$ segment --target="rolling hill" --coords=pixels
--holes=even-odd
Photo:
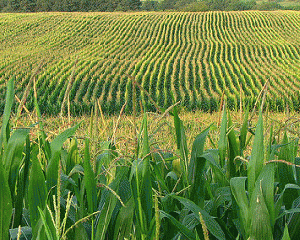
[[[248,11],[244,12],[169,13],[41,13],[19,14],[0,14],[0,110],[4,108],[6,82],[15,75],[16,95],[21,99],[35,68],[42,63],[36,78],[38,100],[42,113],[54,115],[59,113],[69,85],[70,108],[73,115],[89,113],[92,107],[98,102],[105,113],[117,113],[127,101],[126,112],[131,112],[134,99],[138,108],[143,105],[147,111],[156,111],[152,101],[165,108],[178,101],[188,110],[200,109],[204,111],[213,111],[218,109],[222,95],[226,95],[229,108],[238,110],[241,98],[244,105],[253,104],[264,86],[268,88],[266,102],[271,111],[283,111],[287,106],[292,110],[300,111],[300,12],[292,11],[278,11],[270,12]],[[31,86],[26,105],[29,109],[33,109],[33,89]],[[132,84],[134,78],[140,88]],[[136,98],[132,97],[136,91]]]

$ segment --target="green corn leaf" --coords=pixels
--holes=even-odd
[[[191,157],[188,170],[189,176],[189,181],[192,186],[191,193],[190,192],[191,200],[193,201],[198,205],[203,208],[204,206],[205,187],[204,168],[206,163],[206,159],[202,157],[206,138],[209,132],[210,128],[209,126],[208,128],[201,132],[196,138],[193,144],[192,148]]]
[[[279,214],[280,211],[283,203],[283,198],[286,191],[290,189],[298,190],[299,192],[300,188],[298,185],[292,184],[287,184],[283,190],[279,195],[279,197],[278,197],[276,202],[275,203],[275,215],[277,219],[283,216],[284,215],[286,214],[284,213],[280,215]]]
[[[118,198],[114,195],[114,193],[107,189],[106,189],[104,190],[103,190],[99,206],[98,205],[98,210],[101,211],[99,215],[97,215],[96,221],[96,225],[97,227],[95,237],[94,239],[101,240],[106,239],[106,233],[107,229],[112,217],[113,212],[118,202],[119,202]],[[121,181],[127,178],[128,170],[126,167],[123,167],[118,170],[115,178],[112,182],[109,187],[117,193],[118,193],[118,189]]]
[[[272,145],[274,136],[272,135],[274,134],[273,125],[271,125],[270,132],[270,134],[268,144],[268,148],[267,161],[269,161],[275,159],[275,153],[274,149]]]
[[[218,162],[217,164],[218,158],[218,151],[214,149],[212,149],[207,151],[200,157],[203,158],[210,164],[210,166],[212,169],[215,179],[215,181],[219,183],[222,186],[227,186],[229,185],[229,181],[227,179],[224,171],[219,164]]]
[[[239,146],[240,152],[240,156],[243,156],[243,151],[245,150],[246,146],[246,141],[248,129],[248,120],[249,112],[249,108],[246,109],[248,110],[246,110],[243,122],[243,124],[240,131],[240,148]]]
[[[60,237],[56,236],[56,232],[54,226],[47,208],[43,211],[39,206],[38,209],[40,216],[40,221],[38,234],[37,239],[40,239],[45,238],[45,237],[43,233],[44,231],[47,238],[47,240],[58,240],[59,238]]]
[[[130,177],[132,193],[135,201],[136,209],[136,213],[135,213],[137,220],[137,234],[141,239],[141,234],[146,234],[147,232],[147,220],[145,217],[144,209],[145,209],[142,204],[142,192],[141,188],[142,184],[142,180],[139,178],[142,178],[142,160],[139,159],[134,161],[132,166],[131,169]]]
[[[140,185],[140,189],[141,195],[140,195],[143,211],[144,211],[147,223],[147,228],[149,228],[152,218],[152,205],[153,207],[152,186],[151,174],[150,163],[150,151],[147,126],[147,117],[145,113],[143,121],[143,137],[141,145],[142,147],[141,153],[140,157],[144,160],[139,164],[142,164],[141,173],[142,174],[136,173],[139,174],[138,178],[141,184]]]
[[[41,210],[45,209],[47,196],[47,192],[44,175],[40,165],[39,161],[36,157],[32,159],[32,165],[30,173],[30,178],[28,190],[28,200],[31,223],[31,226],[33,230],[33,238],[36,238],[38,230],[36,227],[40,215],[38,210],[38,206]]]
[[[248,165],[247,169],[248,181],[248,188],[250,195],[254,189],[255,185],[255,183],[260,173],[264,163],[264,152],[263,131],[263,122],[262,113],[260,110],[258,122],[256,128],[254,141],[250,159]]]
[[[169,219],[175,227],[179,230],[182,235],[184,235],[187,239],[196,240],[196,235],[184,225],[177,220],[171,215],[161,210],[160,211],[160,217],[163,218],[165,217]]]
[[[286,221],[288,224],[288,229],[289,235],[291,239],[298,239],[300,234],[300,197],[299,197],[293,202],[292,207],[292,208],[288,210],[284,210],[282,214],[278,218],[285,216],[287,220]]]
[[[293,169],[294,167],[285,163],[278,162],[278,169],[279,185],[279,189],[282,191],[286,185],[287,184],[294,184],[296,183],[296,179],[294,177],[294,173]],[[281,145],[278,157],[280,160],[284,160],[291,163],[294,163],[296,157],[294,153],[295,145],[295,141],[289,142],[289,140],[287,136],[287,133],[285,132]],[[292,204],[294,200],[298,197],[298,191],[297,191],[293,189],[286,189],[285,194],[283,197],[283,201],[286,208],[288,209],[292,207]]]
[[[219,140],[218,145],[220,160],[220,164],[222,168],[224,167],[225,163],[225,158],[227,150],[227,137],[226,133],[227,129],[227,115],[226,108],[224,105],[222,120],[220,130],[220,136]]]
[[[89,145],[89,141],[87,138],[85,141],[85,146],[84,165],[84,172],[85,176],[84,177],[84,181],[86,190],[88,205],[89,213],[93,213],[96,209],[97,199],[97,192],[96,185],[95,176],[92,170],[92,167],[90,162]]]
[[[235,177],[230,180],[230,184],[231,190],[239,209],[239,215],[240,223],[244,232],[243,231],[243,235],[248,236],[249,227],[248,227],[250,222],[249,217],[250,213],[249,212],[249,202],[246,193],[246,177]]]
[[[9,180],[10,189],[13,194],[14,199],[16,183],[19,175],[19,170],[21,166],[23,159],[23,152],[25,143],[27,138],[29,134],[29,129],[18,129],[13,132],[13,133],[9,140],[5,149],[4,150],[3,158],[5,166],[5,171]]]
[[[289,214],[300,213],[300,208],[291,208],[293,209],[285,210],[278,215],[277,218],[278,219],[285,216]],[[300,216],[299,214],[298,216]]]
[[[260,175],[257,180],[256,185],[260,185],[264,200],[265,204],[266,204],[270,220],[271,226],[273,228],[275,221],[276,216],[275,215],[274,196],[274,191],[275,171],[275,164],[271,163],[271,164],[264,165]]]
[[[22,154],[26,140],[27,137],[30,131],[29,129],[18,129],[14,131],[7,144],[7,146],[4,150],[4,154],[3,157],[6,171],[9,172],[12,167],[15,166],[15,167],[20,165],[21,163],[22,158]]]
[[[284,186],[289,183],[290,184],[295,184],[295,180],[293,176],[293,171],[292,167],[284,163],[278,163],[278,173],[280,181],[280,189],[283,190]],[[284,160],[288,162],[294,163],[295,155],[294,157],[293,146],[293,142],[289,142],[286,131],[284,135],[284,136],[278,156],[279,160]]]
[[[79,123],[73,127],[66,130],[59,135],[52,141],[50,145],[51,149],[51,154],[54,154],[60,151],[65,141],[69,138],[74,135],[76,131],[79,127],[81,123]]]
[[[177,109],[178,108],[174,107],[173,116],[174,114],[174,123],[176,136],[177,148],[179,150],[180,156],[180,163],[181,169],[183,173],[183,177],[184,183],[187,187],[188,185],[188,172],[187,174],[188,168],[188,153],[187,142],[184,128],[182,120],[180,119],[178,115]]]
[[[175,105],[173,113],[174,115],[174,122],[176,137],[177,149],[180,149],[181,141],[181,121],[178,115],[177,109]]]
[[[116,149],[114,145],[111,141],[106,141],[101,144],[102,155],[101,153],[98,157],[97,155],[97,162],[96,166],[97,170],[97,175],[101,175],[102,170],[103,171],[102,167],[106,167],[110,165],[111,161],[117,157],[117,155],[115,151],[114,150]]]
[[[80,163],[79,157],[78,154],[78,142],[76,138],[72,138],[71,141],[70,146],[68,150],[68,153],[66,163],[66,174],[68,175],[75,166],[75,165]]]
[[[169,193],[169,188],[168,190],[167,182],[166,180],[168,175],[165,176],[163,162],[159,162],[153,166],[154,168],[153,172],[156,177],[156,180],[163,192],[164,191],[165,191]],[[176,175],[173,171],[172,173]]]
[[[118,200],[117,199],[112,193],[109,193],[105,201],[105,203],[103,207],[99,216],[96,234],[95,240],[96,239],[102,240],[106,238],[106,231],[110,222],[112,215],[114,209],[116,205]]]
[[[51,157],[48,164],[46,173],[47,185],[48,190],[49,190],[54,186],[56,185],[58,176],[58,167],[60,155],[60,152],[62,148],[65,141],[70,137],[74,135],[76,131],[79,127],[81,123],[80,123],[75,126],[66,130],[59,135],[52,141],[50,145],[51,151]]]
[[[76,228],[75,229],[75,239],[73,240],[85,240],[90,239],[88,236],[86,224],[84,222],[79,224],[78,224]],[[74,189],[75,191],[75,195],[79,204],[77,205],[81,206],[85,206],[86,201],[85,196],[85,194],[84,181],[81,181],[80,188],[81,189],[76,188]],[[86,208],[84,207],[80,207],[73,216],[74,220],[73,222],[75,223],[76,221],[85,217],[86,217]]]
[[[190,194],[191,198],[190,199],[196,203],[198,205],[203,208],[204,207],[205,193],[205,184],[206,180],[204,176],[204,171],[205,167],[206,159],[202,157],[200,157],[196,160],[195,169],[195,173],[194,182],[192,185],[191,193]]]
[[[263,195],[261,181],[257,181],[254,191],[251,196],[250,205],[250,220],[251,222],[249,230],[249,237],[251,240],[262,239],[269,240],[273,240],[272,228],[271,223],[270,215]]]
[[[237,138],[234,131],[233,126],[233,124],[229,113],[228,116],[228,128],[232,128],[228,134],[228,142],[229,148],[227,168],[228,168],[227,173],[227,179],[229,179],[236,176],[236,165],[234,161],[235,157],[239,156],[240,152],[239,146],[237,142]]]
[[[135,206],[133,197],[131,197],[125,205],[125,207],[121,207],[120,211],[116,220],[114,234],[114,238],[115,240],[120,239],[125,239],[125,238],[129,239],[132,227],[133,218],[134,214]]]
[[[180,123],[181,127],[180,126],[181,132],[181,139],[180,152],[181,160],[180,162],[181,168],[183,171],[183,177],[185,185],[188,186],[188,171],[187,173],[188,167],[188,151],[189,153],[187,146],[187,142],[184,128],[183,123],[180,119]]]
[[[79,174],[84,175],[84,168],[80,165],[75,165],[71,171],[69,173],[68,177],[71,177],[75,174]]]
[[[7,88],[5,104],[5,108],[4,108],[2,124],[0,136],[0,150],[4,144],[5,147],[7,140],[9,136],[7,136],[7,130],[9,125],[9,121],[14,100],[14,85],[15,77],[11,77],[7,84]]]
[[[25,194],[25,189],[29,179],[28,176],[29,172],[30,158],[30,150],[31,152],[30,141],[29,136],[27,136],[26,141],[25,153],[24,164],[18,179],[17,183],[17,187],[16,191],[17,193],[15,204],[15,212],[14,227],[16,228],[22,224],[23,203],[23,202]]]
[[[10,239],[13,240],[23,240],[32,239],[32,229],[30,227],[26,226],[22,227],[21,228],[21,238],[18,238],[19,228],[10,229]]]
[[[289,214],[287,215],[289,227],[289,235],[291,239],[298,239],[300,234],[300,215],[299,202],[295,207],[294,209],[286,210]]]
[[[150,151],[148,135],[147,116],[145,113],[144,116],[142,125],[142,129],[143,135],[142,142],[141,144],[142,148],[139,155],[140,158],[144,158],[149,159],[150,157]]]
[[[298,167],[295,168],[296,176],[296,181],[297,185],[300,185],[300,168]],[[296,165],[300,165],[300,157],[296,157],[294,162],[295,164]]]
[[[289,226],[285,225],[284,233],[282,239],[280,240],[291,240],[290,236],[289,235],[288,227]]]
[[[191,157],[188,168],[189,177],[189,181],[190,183],[194,182],[195,175],[196,169],[195,165],[197,165],[197,160],[203,153],[206,138],[210,130],[210,127],[209,127],[204,130],[196,137],[192,147]]]
[[[106,238],[106,231],[110,222],[112,215],[113,212],[118,200],[112,193],[109,193],[105,201],[105,203],[102,209],[98,219],[98,223],[97,228],[95,240],[96,239],[102,240]]]
[[[200,212],[202,216],[207,228],[212,235],[213,235],[218,239],[223,239],[225,240],[225,235],[222,229],[215,219],[211,216],[204,210],[195,204],[195,203],[188,199],[173,195],[171,195],[173,198],[177,199],[180,203],[184,205],[185,207],[186,208],[194,213],[196,219],[201,223],[199,213]]]
[[[9,232],[10,220],[12,213],[12,202],[10,189],[7,180],[2,163],[1,161],[0,164],[0,184],[1,182],[0,189],[0,239],[7,240],[9,239]]]

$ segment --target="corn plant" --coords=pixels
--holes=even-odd
[[[0,48],[7,49],[0,56],[0,112],[3,112],[5,103],[5,83],[12,74],[16,74],[16,94],[23,104],[27,96],[26,107],[31,111],[35,108],[31,85],[31,75],[28,69],[35,65],[35,60],[47,55],[44,73],[37,77],[37,92],[41,113],[54,116],[65,111],[68,94],[70,101],[70,111],[72,115],[89,114],[94,102],[100,99],[103,111],[107,114],[116,114],[126,101],[126,113],[132,112],[133,93],[130,78],[124,77],[128,74],[136,77],[138,83],[149,92],[155,103],[166,109],[172,105],[171,91],[175,93],[176,102],[180,101],[187,110],[199,109],[206,112],[218,111],[223,94],[227,96],[228,106],[231,110],[238,110],[241,101],[253,107],[259,93],[268,81],[268,95],[264,106],[272,111],[291,112],[300,110],[299,81],[300,70],[299,65],[299,11],[287,11],[265,12],[253,11],[251,12],[173,13],[137,13],[133,15],[123,14],[83,13],[79,15],[74,13],[56,14],[1,14],[0,25],[7,26],[0,29],[0,34],[5,41],[0,42]],[[137,99],[147,106],[147,110],[156,111],[148,97],[137,89]],[[75,55],[77,60],[76,69],[72,71]],[[12,51],[12,45],[25,51]],[[21,35],[23,41],[18,41]],[[49,29],[55,29],[49,33]]]
[[[14,78],[7,83],[5,112],[2,121],[0,140],[0,181],[0,239],[17,239],[22,235],[29,239],[199,239],[297,239],[300,224],[299,191],[299,176],[298,139],[290,139],[286,132],[281,141],[274,137],[274,131],[270,130],[268,142],[264,140],[263,114],[260,110],[255,132],[249,126],[247,110],[241,127],[237,130],[224,103],[220,132],[217,141],[213,142],[211,125],[198,134],[189,150],[183,121],[179,117],[177,105],[167,111],[174,117],[174,139],[176,146],[175,151],[163,151],[157,144],[153,143],[148,124],[147,114],[145,113],[140,127],[136,127],[136,138],[133,152],[126,156],[116,148],[114,136],[94,147],[92,138],[85,138],[81,147],[75,135],[80,123],[62,132],[50,141],[47,137],[42,122],[38,122],[38,134],[35,138],[30,134],[33,126],[26,128],[11,128],[10,122],[14,101]],[[34,84],[34,103],[38,119],[42,117],[40,111]],[[215,149],[206,149],[205,144],[209,139]],[[94,128],[93,116],[91,116],[90,129]],[[251,153],[248,157],[245,151],[251,147]],[[98,148],[94,157],[93,148]]]

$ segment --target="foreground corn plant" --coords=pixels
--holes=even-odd
[[[147,129],[147,116],[145,115],[138,134],[134,154],[124,157],[118,152],[112,140],[102,143],[101,154],[95,159],[90,158],[89,139],[85,140],[83,149],[78,147],[78,140],[73,137],[79,125],[68,129],[49,142],[41,124],[38,139],[30,139],[30,128],[12,130],[9,123],[14,96],[14,84],[12,79],[8,84],[0,141],[0,239],[76,239],[298,239],[300,222],[299,195],[300,172],[298,166],[300,159],[296,157],[298,143],[285,135],[281,143],[275,142],[272,132],[266,144],[264,140],[262,112],[260,114],[255,133],[248,129],[248,116],[247,112],[239,133],[235,132],[233,124],[224,106],[219,139],[215,149],[205,150],[205,143],[210,133],[211,126],[200,133],[194,141],[191,152],[188,148],[183,124],[175,107],[173,113],[177,149],[174,153],[166,152],[151,144],[151,139]],[[244,156],[244,151],[248,145],[254,137],[251,156]],[[39,116],[37,101],[34,103]]]

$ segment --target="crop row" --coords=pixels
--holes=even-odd
[[[252,105],[263,87],[268,82],[267,106],[274,111],[283,111],[285,107],[299,111],[300,107],[299,95],[300,83],[300,13],[280,11],[276,12],[250,12],[169,13],[132,13],[128,14],[118,13],[109,14],[93,13],[80,14],[70,13],[53,13],[1,15],[0,22],[6,22],[7,30],[0,30],[2,35],[0,49],[6,49],[0,57],[0,106],[3,110],[4,95],[2,94],[5,84],[12,74],[16,75],[16,95],[21,98],[34,68],[43,56],[45,62],[36,79],[38,97],[42,112],[48,114],[57,114],[60,110],[69,82],[72,81],[69,97],[72,114],[88,113],[98,100],[101,104],[102,110],[107,113],[117,113],[126,101],[126,111],[132,111],[134,98],[138,109],[142,105],[148,110],[156,110],[148,96],[160,106],[166,108],[178,101],[189,110],[200,109],[204,111],[213,111],[218,109],[223,92],[227,97],[230,109],[238,109],[241,97],[244,103]],[[29,109],[33,108],[33,94],[29,94],[26,105]],[[133,84],[132,77],[143,87],[144,91]],[[28,49],[21,54],[17,49]],[[71,78],[73,70],[75,75]],[[132,96],[136,91],[136,97]]]

